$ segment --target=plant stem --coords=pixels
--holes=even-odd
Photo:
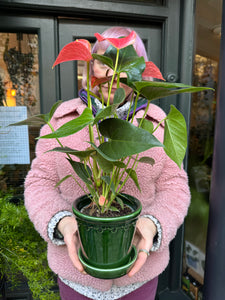
[[[110,102],[110,98],[112,87],[116,73],[118,64],[119,56],[119,49],[117,49],[117,53],[116,58],[115,66],[112,78],[109,89],[108,95],[107,106],[109,106]]]
[[[137,161],[139,154],[137,154],[134,162],[129,173],[133,170],[134,170],[134,168],[136,169],[138,164],[138,161]],[[128,173],[120,187],[119,188],[117,192],[119,193],[120,191],[126,183],[130,176]],[[129,157],[129,159],[125,169],[126,169],[131,159],[131,157]],[[124,176],[125,171],[124,171],[120,179],[121,181],[122,179],[123,174]],[[136,168],[135,168],[135,164],[136,164]]]
[[[133,113],[131,123],[133,123],[134,118],[137,106],[137,104],[140,93],[137,93],[135,100],[134,110]]]
[[[92,106],[90,94],[90,83],[89,70],[90,62],[87,62],[87,91],[88,105],[88,109],[89,107],[92,111]],[[91,124],[89,124],[89,137],[91,142],[93,143],[94,141],[93,126],[92,128]]]
[[[153,131],[152,133],[154,133],[163,122],[167,119],[168,119],[167,115],[165,118],[161,120]]]
[[[55,131],[53,127],[49,121],[48,123],[47,123],[50,128],[52,131],[53,133]],[[63,145],[57,137],[56,140],[63,149],[64,146]],[[71,154],[66,153],[67,157],[72,160],[72,159],[70,155]]]
[[[127,114],[126,121],[130,120],[129,119],[129,115],[131,110],[132,102],[133,104],[134,91],[133,91],[131,96],[129,109]]]

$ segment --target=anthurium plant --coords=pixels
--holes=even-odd
[[[109,46],[103,55],[91,53],[91,46],[88,40],[80,39],[68,44],[62,49],[52,67],[63,62],[73,60],[81,60],[86,62],[87,70],[87,94],[88,104],[80,116],[66,123],[56,130],[52,126],[51,121],[53,114],[61,102],[56,102],[48,114],[37,115],[14,125],[23,125],[48,124],[53,133],[39,137],[43,139],[50,139],[55,138],[60,146],[49,151],[64,152],[75,173],[84,181],[87,189],[83,191],[91,198],[93,206],[97,207],[101,213],[111,210],[118,210],[118,204],[123,210],[123,203],[119,196],[128,179],[131,178],[139,190],[140,188],[136,172],[137,164],[142,163],[153,165],[154,161],[151,157],[139,156],[139,154],[153,147],[162,147],[167,155],[180,167],[184,158],[187,146],[187,132],[185,118],[172,104],[167,116],[154,128],[153,123],[145,118],[151,101],[172,95],[197,92],[204,90],[204,87],[195,87],[178,83],[171,83],[165,82],[160,71],[153,62],[145,62],[144,58],[138,56],[133,46],[136,36],[134,30],[127,37],[115,38],[105,38],[97,32],[95,36],[99,42],[105,40],[109,41]],[[89,139],[86,150],[72,149],[61,143],[60,138],[75,134],[87,126],[89,130]],[[130,101],[130,108],[126,120],[120,119],[117,114],[117,108],[125,102],[125,90],[119,86],[121,81],[132,89],[132,95]],[[97,60],[114,72],[111,76],[106,75],[102,78],[89,77],[90,64],[93,60]],[[135,110],[139,99],[145,99],[146,107],[142,118],[138,120],[138,126],[134,125]],[[92,96],[100,100],[102,104],[102,108],[94,117],[92,113]],[[164,123],[164,139],[163,144],[153,135],[162,122]],[[101,89],[102,84],[108,84],[108,100],[104,99]],[[112,102],[110,98],[112,87],[116,80],[117,88]],[[74,175],[68,174],[57,183],[57,187],[70,176],[79,184]],[[92,91],[97,85],[99,89],[98,96]],[[97,133],[97,138],[93,138],[95,128]],[[121,72],[127,74],[121,77]],[[153,78],[157,80],[143,80]],[[132,105],[134,108],[130,114]]]

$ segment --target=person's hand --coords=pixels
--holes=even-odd
[[[77,223],[74,217],[64,217],[59,222],[57,227],[64,237],[64,241],[67,247],[68,253],[69,256],[75,268],[83,274],[86,274],[82,265],[78,257],[77,250],[78,241],[77,228]]]
[[[144,249],[148,251],[152,248],[154,236],[156,235],[157,231],[157,229],[154,223],[148,218],[143,217],[138,219],[136,227],[136,231],[134,239],[134,244],[136,245],[138,253],[138,257],[131,270],[129,271],[128,276],[132,276],[138,272],[145,263],[148,257],[147,253],[143,252],[144,251],[139,252],[140,249]]]

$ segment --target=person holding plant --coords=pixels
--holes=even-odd
[[[138,257],[128,274],[120,278],[107,280],[95,278],[86,274],[77,254],[79,243],[77,232],[77,223],[71,212],[71,203],[84,193],[84,186],[77,178],[75,183],[72,178],[70,164],[63,159],[65,153],[53,152],[46,152],[62,143],[68,147],[86,151],[87,147],[85,143],[90,137],[91,142],[96,133],[89,127],[81,130],[73,136],[66,136],[61,139],[39,139],[36,149],[36,157],[28,174],[25,183],[25,204],[31,219],[43,238],[48,242],[48,260],[50,268],[57,274],[61,297],[63,300],[102,299],[127,299],[132,300],[140,298],[147,300],[155,299],[158,277],[167,266],[169,259],[169,243],[175,237],[177,229],[182,223],[187,213],[190,200],[190,195],[187,176],[186,172],[175,163],[165,152],[162,147],[154,147],[145,151],[145,155],[151,157],[148,164],[139,163],[134,169],[140,182],[134,184],[130,177],[119,191],[131,194],[140,200],[143,207],[141,215],[137,221],[134,242],[138,251]],[[106,65],[103,59],[99,60],[98,55],[103,55],[111,43],[120,50],[122,43],[132,44],[138,56],[142,58],[144,66],[142,72],[142,77],[163,79],[157,67],[149,63],[144,45],[138,34],[128,28],[120,27],[112,27],[105,31],[102,35],[96,34],[98,40],[95,44],[91,54],[84,39],[77,41],[86,47],[87,54],[83,53],[88,64],[88,72],[84,70],[83,88],[79,93],[79,98],[64,102],[54,112],[51,122],[51,127],[58,128],[67,122],[81,116],[87,106],[91,108],[94,115],[98,114],[106,106],[114,103],[118,89],[124,93],[123,99],[111,114],[116,114],[116,118],[132,122],[138,127],[138,120],[149,120],[157,130],[153,133],[162,144],[163,142],[166,115],[159,107],[142,98],[137,97],[135,102],[136,93],[129,82],[130,78],[125,71],[116,76],[106,59]],[[96,204],[102,207],[107,207],[107,200],[102,194]],[[51,129],[45,125],[41,130],[41,137],[51,133]],[[68,51],[64,60],[59,55],[57,63],[73,59]],[[67,47],[75,47],[78,43],[73,42]],[[144,71],[145,66],[151,66],[148,72]],[[98,176],[93,185],[98,186]],[[92,78],[92,89],[88,86]],[[90,146],[89,151],[94,151]],[[93,164],[93,172],[96,170]]]

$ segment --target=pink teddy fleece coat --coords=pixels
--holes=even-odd
[[[47,234],[48,223],[55,214],[62,210],[72,211],[71,207],[74,200],[84,193],[76,184],[72,178],[67,179],[57,188],[55,188],[56,183],[65,176],[74,173],[64,154],[56,152],[45,152],[59,145],[54,139],[40,139],[37,144],[36,149],[36,158],[33,160],[31,169],[28,174],[25,181],[25,203],[30,218],[39,234],[48,242],[48,262],[51,269],[62,278],[103,291],[109,290],[114,283],[117,286],[125,286],[133,283],[147,281],[152,279],[161,273],[167,267],[169,260],[169,243],[175,237],[178,227],[182,224],[187,212],[190,200],[190,194],[188,184],[187,174],[183,169],[179,169],[176,164],[167,157],[162,148],[155,148],[145,151],[143,155],[152,157],[156,162],[153,166],[141,163],[138,166],[137,171],[141,192],[137,189],[132,180],[128,180],[127,184],[123,191],[137,197],[143,204],[142,215],[149,214],[157,218],[161,225],[162,231],[162,239],[160,247],[157,251],[151,253],[142,269],[136,274],[130,278],[126,275],[118,279],[110,280],[97,279],[88,275],[84,275],[77,271],[71,262],[67,253],[67,249],[65,245],[58,246],[52,243]],[[56,111],[51,123],[55,129],[61,126],[66,122],[81,115],[86,105],[78,98],[63,103]],[[83,150],[89,146],[87,142],[89,138],[88,130],[86,128],[71,136],[59,139],[63,145],[78,150]],[[158,106],[151,104],[148,113],[147,118],[151,120],[155,127],[165,116],[165,114]],[[163,143],[163,126],[160,126],[154,135]],[[51,132],[46,124],[41,130],[41,136]],[[136,114],[136,118],[141,118],[143,114],[143,109]],[[83,183],[78,179],[78,180],[83,187]]]

